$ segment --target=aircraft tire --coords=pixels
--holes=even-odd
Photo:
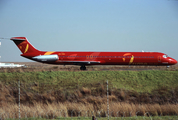
[[[80,68],[80,70],[86,70],[86,68],[83,64]]]

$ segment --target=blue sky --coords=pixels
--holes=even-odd
[[[163,52],[178,60],[178,0],[27,0],[0,0],[0,37],[5,37],[7,38],[21,36],[27,37],[31,44],[40,50],[51,51],[123,51],[130,52],[148,51]],[[20,56],[21,52],[11,40],[1,40],[0,54],[2,62],[27,62],[31,61]]]

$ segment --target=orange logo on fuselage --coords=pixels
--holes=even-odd
[[[134,58],[133,54],[129,62],[129,64],[133,63],[134,59]],[[126,53],[122,56],[126,56],[131,55],[131,53]],[[123,58],[124,63],[125,62],[125,58]]]
[[[131,53],[126,53],[122,56],[126,56],[131,55]],[[123,58],[124,63],[125,62],[125,58]]]

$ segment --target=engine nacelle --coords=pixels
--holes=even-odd
[[[44,62],[48,61],[46,62],[51,62],[55,61],[59,59],[58,56],[59,55],[39,55],[41,56],[36,56],[31,59],[38,61]]]

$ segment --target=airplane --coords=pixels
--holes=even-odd
[[[142,65],[147,65],[152,66],[150,65],[159,66],[167,66],[176,64],[177,62],[176,60],[172,58],[167,56],[166,54],[158,52],[109,52],[75,52],[55,51],[40,51],[33,47],[27,39],[26,37],[13,37],[9,39],[11,40],[15,43],[22,53],[21,56],[26,58],[32,60],[39,62],[50,64],[65,65],[77,65],[81,66],[79,70],[86,70],[86,66],[93,65]]]

